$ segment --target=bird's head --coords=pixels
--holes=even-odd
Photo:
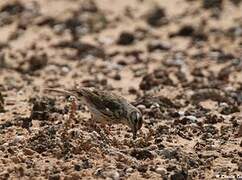
[[[128,120],[129,124],[128,124],[131,129],[132,129],[133,135],[133,139],[136,139],[137,131],[142,127],[143,121],[142,114],[139,110],[135,108],[136,109],[132,109],[130,112],[129,114],[128,112]]]

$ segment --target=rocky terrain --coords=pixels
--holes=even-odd
[[[198,179],[242,178],[242,113],[242,0],[132,0],[33,0],[5,1],[1,0],[0,5],[0,179],[48,179],[52,180],[91,179],[170,179],[175,180]],[[70,98],[56,94],[42,92],[44,88],[73,88],[76,86],[93,87],[116,93],[126,98],[142,111],[144,122],[136,140],[132,140],[132,134],[129,128],[123,125],[111,125],[108,132],[101,128],[93,128],[90,123],[90,114],[84,104],[78,103],[75,115]]]

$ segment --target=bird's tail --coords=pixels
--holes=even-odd
[[[73,96],[78,99],[80,99],[77,97],[79,97],[76,91],[74,90],[70,90],[60,89],[50,88],[46,88],[45,87],[44,92],[53,92],[60,93],[66,95]]]

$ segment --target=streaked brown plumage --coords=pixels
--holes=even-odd
[[[66,94],[67,95],[75,96],[78,100],[84,100],[85,103],[88,107],[92,116],[93,120],[101,123],[110,124],[125,124],[129,126],[132,130],[134,140],[136,137],[137,131],[141,128],[142,124],[142,115],[140,111],[126,100],[126,99],[120,96],[113,93],[92,88],[84,88],[84,87],[74,90],[65,90],[53,89],[49,88],[45,90],[52,91],[53,91]]]

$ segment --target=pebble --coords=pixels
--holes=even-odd
[[[162,176],[164,176],[167,172],[167,170],[165,168],[159,167],[157,168],[156,168],[155,172],[161,175]]]
[[[188,176],[187,172],[186,172],[182,170],[177,172],[176,172],[171,175],[170,179],[173,180],[181,180],[189,178],[188,177]]]
[[[180,116],[184,116],[185,114],[185,112],[184,111],[180,111],[178,112]]]
[[[128,32],[122,32],[120,35],[120,36],[117,42],[119,45],[129,45],[133,43],[135,39],[134,35],[132,33]]]
[[[127,168],[126,171],[126,173],[132,173],[133,172],[133,168]]]
[[[175,149],[169,148],[167,148],[163,150],[162,149],[161,153],[165,158],[170,159],[176,158],[178,155],[178,151]]]
[[[12,142],[13,144],[17,144],[21,142],[23,142],[24,138],[24,136],[15,136],[14,140]]]
[[[238,163],[238,171],[242,172],[242,163]]]
[[[53,174],[49,176],[49,180],[59,180],[60,178],[60,174]]]
[[[187,116],[185,117],[191,121],[191,123],[196,123],[197,122],[197,118],[194,116],[189,115],[191,116]]]
[[[165,23],[164,19],[166,15],[165,10],[161,7],[155,7],[149,11],[147,15],[147,23],[152,26],[157,27],[158,27]]]
[[[33,155],[34,153],[34,151],[28,148],[24,148],[23,151],[25,155]]]
[[[70,68],[66,66],[65,66],[61,68],[61,75],[65,75],[70,72]]]
[[[148,51],[151,52],[158,50],[169,50],[171,48],[170,44],[162,42],[159,41],[161,40],[154,40],[150,42],[147,46]]]
[[[110,171],[106,173],[107,176],[113,180],[119,180],[120,178],[120,176],[118,172],[114,170],[112,171]]]

